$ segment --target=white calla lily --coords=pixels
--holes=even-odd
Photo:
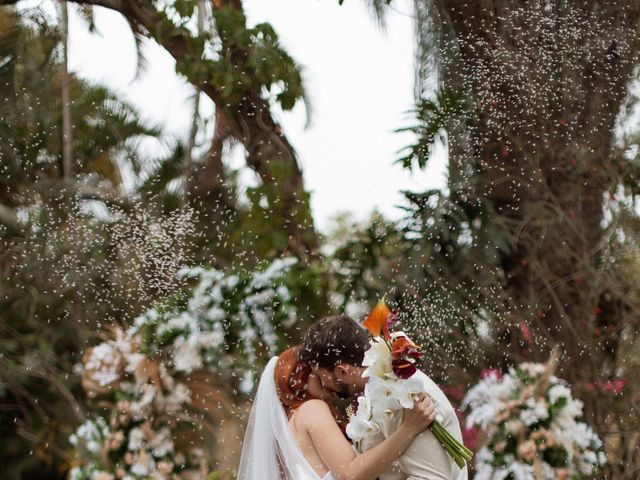
[[[391,353],[387,345],[382,341],[371,340],[370,343],[371,347],[365,352],[363,363],[363,367],[367,367],[363,373],[363,377],[375,377],[383,379],[393,376],[392,362]]]
[[[394,382],[395,397],[397,397],[398,401],[402,408],[412,408],[415,400],[419,397],[420,394],[424,392],[424,387],[421,379],[416,376],[413,376],[402,381]]]
[[[371,415],[375,421],[383,421],[388,419],[392,416],[394,412],[402,408],[396,394],[393,383],[377,379],[371,379],[368,385],[368,397],[371,403]]]
[[[355,442],[359,441],[366,437],[373,435],[379,432],[380,428],[376,423],[368,420],[357,415],[351,417],[350,421],[346,428],[346,433],[349,438]]]

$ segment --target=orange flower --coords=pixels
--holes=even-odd
[[[418,352],[419,348],[415,343],[411,341],[408,337],[402,335],[395,338],[392,344],[392,355],[395,357],[399,357],[404,355],[408,355],[413,356]]]
[[[372,336],[379,337],[384,327],[391,312],[385,303],[384,299],[380,299],[374,308],[364,322],[364,326],[368,329]]]

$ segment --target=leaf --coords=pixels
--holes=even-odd
[[[413,111],[419,123],[413,126],[397,129],[396,132],[412,132],[418,135],[417,143],[404,148],[399,152],[404,154],[396,162],[402,164],[404,168],[410,168],[415,162],[419,168],[424,168],[431,154],[433,146],[437,140],[446,141],[446,129],[450,119],[463,111],[463,96],[449,88],[440,88],[434,100],[421,99]]]

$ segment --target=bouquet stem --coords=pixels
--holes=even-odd
[[[464,468],[465,464],[473,458],[473,452],[466,447],[454,437],[438,422],[434,421],[430,427],[434,435],[452,458],[459,468]]]

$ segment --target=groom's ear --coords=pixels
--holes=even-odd
[[[341,364],[343,363],[336,365],[333,372],[335,377],[339,380],[344,380],[345,376],[349,375],[349,366],[346,364]]]

